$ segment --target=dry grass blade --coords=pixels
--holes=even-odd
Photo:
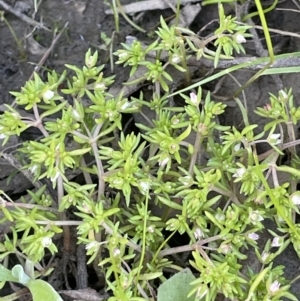
[[[156,10],[162,10],[166,9],[170,7],[169,4],[171,3],[174,5],[176,5],[177,0],[161,1],[163,0],[150,0],[148,1],[144,1],[133,3],[126,5],[123,6],[124,12],[127,14],[133,14],[138,13],[143,11]],[[199,2],[199,0],[181,0],[181,5],[185,5],[191,3]],[[105,14],[113,14],[113,11],[110,9],[106,10],[105,9]]]

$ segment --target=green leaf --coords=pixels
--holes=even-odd
[[[25,274],[23,267],[19,264],[13,267],[11,272],[13,276],[17,278],[17,282],[18,282],[24,285],[28,285],[26,284],[30,281],[30,277],[29,276]]]
[[[158,196],[159,201],[165,205],[171,208],[178,210],[182,210],[182,206],[181,205],[176,203],[177,202],[172,202],[172,201],[167,199],[167,198],[160,196]]]
[[[295,297],[295,296],[288,292],[285,292],[281,294],[284,296],[284,297],[289,299],[293,301],[298,301],[299,299]]]
[[[280,171],[284,172],[289,173],[297,177],[300,177],[300,171],[291,167],[287,166],[276,166],[276,170],[279,171]]]
[[[269,273],[270,268],[268,267],[266,268],[259,273],[254,281],[251,286],[249,290],[248,296],[246,300],[246,301],[250,301],[252,299],[253,293],[257,288],[257,287],[260,283],[261,282],[262,282],[267,273],[268,271]]]
[[[58,112],[66,105],[67,101],[65,101],[60,104],[49,110],[48,110],[42,114],[41,115],[40,117],[41,119],[47,116],[52,115]]]
[[[139,280],[142,280],[147,281],[152,280],[158,278],[162,276],[162,272],[152,272],[154,273],[150,273],[144,274],[139,276]]]
[[[38,279],[39,280],[31,280],[27,285],[32,295],[33,299],[33,301],[42,301],[40,300],[47,301],[63,301],[63,300],[60,296],[54,289],[51,285],[46,282],[42,280]]]
[[[181,141],[185,139],[190,135],[191,131],[191,128],[192,130],[190,123],[189,125],[184,132],[180,134],[176,140],[179,141]]]
[[[14,282],[18,282],[18,278],[17,278],[13,276],[11,271],[6,268],[2,265],[0,263],[0,282],[10,281]]]
[[[206,211],[205,210],[205,215],[217,226],[222,230],[224,230],[224,228],[219,222],[210,212]]]
[[[36,278],[35,277],[34,272],[34,264],[31,260],[27,259],[26,260],[25,265],[24,270],[25,268],[25,273],[32,279]]]
[[[187,297],[191,289],[190,284],[190,283],[196,279],[190,270],[190,269],[187,268],[176,274],[161,285],[158,289],[157,301],[193,301],[195,298],[195,296],[190,296],[189,298]]]
[[[86,148],[82,149],[79,149],[68,152],[68,155],[73,156],[82,155],[90,151],[91,148]]]

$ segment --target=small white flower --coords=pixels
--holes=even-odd
[[[174,125],[178,124],[180,120],[178,118],[174,118],[172,121],[172,122]]]
[[[235,37],[236,42],[240,44],[245,43],[247,42],[245,38],[242,34],[238,33]]]
[[[69,196],[68,196],[67,200],[69,203],[73,203],[74,199],[73,197]]]
[[[288,96],[284,90],[280,90],[279,92],[279,96],[284,99],[287,99],[288,97]]]
[[[239,151],[241,147],[241,143],[239,143],[234,146],[234,150],[235,152]]]
[[[85,246],[86,251],[87,250],[89,250],[97,246],[98,244],[98,242],[97,241],[93,241],[89,243]]]
[[[271,134],[268,139],[268,142],[273,145],[277,145],[282,143],[282,139],[281,141],[280,136],[282,135],[278,134]]]
[[[175,64],[177,64],[181,62],[180,56],[176,54],[174,54],[171,59],[171,62]]]
[[[215,216],[215,218],[219,221],[224,221],[226,218],[224,213],[222,212],[218,212]]]
[[[190,186],[193,182],[193,180],[191,176],[188,175],[180,178],[180,182],[185,186]]]
[[[169,157],[164,158],[163,160],[159,161],[159,166],[165,166],[169,161]]]
[[[113,250],[113,256],[115,257],[119,256],[121,252],[120,249],[116,248]]]
[[[74,108],[72,111],[72,116],[77,120],[81,119],[80,115]]]
[[[50,90],[48,90],[43,93],[43,97],[44,101],[48,101],[49,100],[54,96],[54,92]]]
[[[90,56],[86,61],[86,66],[90,68],[94,67],[93,66],[93,60],[94,62],[93,57],[94,56]]]
[[[2,140],[6,138],[7,136],[6,135],[2,133],[1,135],[0,133],[0,140]]]
[[[94,88],[98,90],[105,90],[106,88],[105,84],[103,83],[97,83]]]
[[[121,281],[121,285],[123,289],[127,289],[129,287],[130,283],[129,279],[127,279],[129,278],[125,276],[120,279]]]
[[[259,239],[259,235],[255,233],[248,233],[248,238],[256,241],[257,240]]]
[[[258,197],[253,200],[255,204],[259,204],[259,205],[263,204],[263,199],[262,199]]]
[[[60,175],[60,173],[58,170],[54,176],[51,176],[51,181],[54,182],[57,180]]]
[[[33,174],[35,174],[39,166],[36,164],[32,165],[29,169],[29,171]]]
[[[263,263],[265,263],[268,258],[270,255],[270,253],[264,251],[262,254],[261,258]]]
[[[299,193],[295,193],[291,198],[292,203],[295,205],[300,205],[300,197]]]
[[[114,186],[118,187],[122,186],[124,182],[122,178],[117,178],[112,181]]]
[[[280,283],[276,280],[270,285],[269,289],[271,294],[275,294],[280,288]]]
[[[49,237],[44,237],[43,239],[42,237],[41,243],[43,247],[48,248],[52,243],[52,239]]]
[[[152,225],[147,228],[147,229],[149,233],[154,233],[155,229]]]
[[[240,178],[244,176],[243,175],[246,173],[246,169],[243,167],[241,168],[239,168],[237,169],[235,174],[233,174],[233,178],[234,177]]]
[[[196,239],[196,240],[200,240],[204,235],[203,231],[202,231],[198,226],[194,232],[194,235]]]
[[[203,297],[208,293],[208,289],[206,288],[203,292],[202,287],[199,287],[197,291],[196,297],[198,298],[196,299],[202,300]]]
[[[149,190],[151,186],[151,183],[150,182],[142,181],[139,183],[141,190],[141,192],[144,194],[146,194]]]
[[[191,93],[190,94],[190,101],[194,104],[198,104],[198,102],[197,95],[193,92]]]
[[[274,237],[271,244],[272,247],[280,247],[282,244],[283,243],[282,238],[277,236],[278,237]]]
[[[124,110],[130,107],[131,105],[131,103],[127,101],[121,106],[121,110]]]
[[[136,40],[137,42],[137,38],[133,36],[128,35],[125,39],[126,39],[126,42],[124,42],[128,45],[132,45]]]
[[[110,111],[107,111],[106,116],[109,120],[110,119],[111,122],[114,117],[114,112]]]
[[[219,251],[223,254],[227,254],[231,251],[232,247],[228,244],[222,244],[219,249],[221,250]]]
[[[256,223],[261,221],[264,220],[264,219],[257,210],[256,211],[252,211],[249,215],[250,222],[254,224],[255,225]]]
[[[85,203],[83,203],[82,206],[84,210],[85,213],[91,213],[92,211],[91,207],[87,204]]]

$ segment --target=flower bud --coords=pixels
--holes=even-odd
[[[43,100],[46,102],[50,100],[52,97],[53,99],[54,93],[54,92],[50,90],[46,90],[43,94]]]
[[[198,227],[197,227],[194,232],[194,237],[195,235],[196,240],[200,240],[204,235],[203,231]]]
[[[220,246],[218,251],[223,254],[228,254],[231,250],[232,249],[230,245],[228,244],[223,244]]]
[[[298,192],[296,192],[292,194],[290,198],[293,204],[296,205],[300,205],[300,193]]]
[[[249,239],[255,240],[255,241],[259,239],[259,235],[255,233],[248,233],[248,235],[247,235]]]
[[[261,259],[263,263],[266,263],[269,258],[270,255],[272,255],[268,252],[266,252],[264,251],[261,256]]]
[[[197,95],[193,92],[191,93],[190,94],[190,99],[191,103],[195,105],[199,105],[199,103]]]
[[[283,239],[281,237],[277,236],[273,238],[271,245],[273,247],[280,247],[283,243]]]
[[[43,247],[48,248],[52,243],[52,239],[49,237],[43,237],[41,243]]]
[[[280,283],[276,280],[272,283],[271,284],[269,288],[270,293],[273,295],[280,289]]]
[[[113,250],[113,256],[115,257],[119,256],[121,252],[120,249],[116,248]]]
[[[246,43],[247,42],[245,38],[242,34],[238,33],[237,35],[236,33],[235,40],[238,44]]]
[[[276,145],[281,144],[282,140],[280,139],[281,135],[282,134],[271,134],[268,138],[268,142],[272,145]]]
[[[96,65],[98,58],[98,54],[97,50],[92,56],[91,53],[91,49],[89,49],[85,55],[85,64],[89,69],[92,68]]]
[[[87,250],[89,250],[97,246],[98,244],[98,242],[97,241],[93,241],[89,243],[85,246],[86,251]]]
[[[255,225],[256,223],[261,221],[264,220],[264,219],[258,211],[256,210],[257,211],[252,211],[249,215],[250,222]]]
[[[236,171],[233,175],[233,177],[239,178],[243,177],[243,176],[246,172],[246,170],[243,166],[242,168],[238,168]]]
[[[173,54],[171,58],[171,63],[176,64],[180,63],[181,61],[180,56],[176,54]]]

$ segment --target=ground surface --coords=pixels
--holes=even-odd
[[[105,51],[100,49],[103,42],[100,38],[100,34],[105,33],[109,38],[115,30],[113,16],[105,15],[104,11],[107,7],[102,0],[71,0],[67,1],[59,0],[42,0],[35,20],[41,21],[52,30],[56,26],[59,30],[68,22],[67,28],[55,45],[53,50],[48,57],[39,73],[43,74],[45,68],[61,71],[65,63],[82,66],[86,50],[90,47],[100,50],[100,59],[102,63],[106,63],[108,58]],[[32,27],[12,14],[7,12],[4,15],[18,38],[22,46],[21,52],[5,22],[0,22],[0,104],[10,104],[13,100],[8,91],[18,91],[30,77],[35,67],[52,43],[53,37],[53,32],[48,32],[42,29],[38,29],[32,34]],[[271,77],[262,77],[246,90],[246,95],[250,117],[250,122],[261,124],[258,116],[251,113],[257,106],[261,106],[268,102],[268,92],[277,93],[279,87]],[[270,26],[277,29],[295,33],[300,31],[299,22],[300,14],[296,12],[279,10],[268,15]],[[173,12],[169,9],[162,11],[149,11],[140,19],[139,24],[148,31],[153,31],[158,24],[160,15],[171,16]],[[278,262],[286,266],[288,278],[292,278],[299,273],[300,262],[293,250],[288,250]],[[300,39],[278,34],[273,34],[274,43],[277,44],[283,41],[278,53],[300,51]],[[217,16],[217,11],[211,7],[204,7],[192,24],[192,30],[197,31]],[[135,36],[145,41],[149,39],[146,35],[137,32],[121,17],[120,22],[121,31],[115,42],[115,47],[125,41],[125,37],[129,35]],[[300,105],[300,79],[298,74],[281,76],[284,87],[293,87],[295,102]],[[8,0],[5,2],[17,10],[21,9],[24,14],[31,17],[33,13],[33,1],[29,0],[20,1]],[[232,107],[227,110],[224,123],[230,125],[239,125],[242,119],[238,108]],[[229,96],[239,87],[228,75],[217,94],[221,96]],[[30,186],[25,180],[20,188],[19,182],[10,184],[10,188],[5,190],[12,194],[18,194]],[[242,85],[253,75],[253,72],[240,71],[233,74]],[[120,75],[120,81],[128,79],[128,70],[120,67],[114,71]],[[281,2],[277,7],[298,9],[292,0]],[[249,42],[247,46],[249,55],[257,55],[253,43]],[[297,281],[293,286],[293,290],[300,299],[300,285]],[[4,177],[9,174],[6,167],[1,172]],[[207,87],[213,90],[216,83],[212,83]],[[123,5],[134,0],[122,0]],[[5,187],[7,181],[3,180],[1,184]],[[109,67],[104,71],[109,75]]]

